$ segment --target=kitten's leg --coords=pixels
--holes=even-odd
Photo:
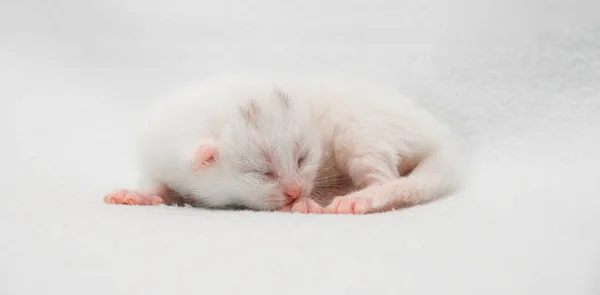
[[[369,154],[357,157],[352,155],[347,158],[347,168],[350,176],[355,184],[363,189],[345,196],[335,198],[327,208],[328,212],[339,214],[360,214],[385,211],[431,201],[453,191],[458,184],[457,172],[454,153],[448,150],[439,150],[430,153],[418,163],[416,167],[405,177],[399,177],[397,166],[403,159],[399,159],[395,162],[386,161],[385,154],[377,153]]]
[[[354,185],[361,190],[344,196],[336,197],[326,209],[329,213],[342,214],[362,214],[374,211],[373,204],[376,198],[380,197],[377,190],[371,189],[383,183],[397,179],[399,175],[397,168],[398,157],[387,152],[387,157],[381,152],[362,152],[359,154],[346,149],[346,153],[336,159],[348,173]]]
[[[107,194],[104,198],[105,203],[111,204],[132,205],[158,205],[166,203],[168,204],[173,202],[174,192],[163,183],[147,182],[140,185],[136,190],[121,189],[111,193]]]
[[[121,189],[106,195],[104,199],[106,203],[112,204],[135,205],[157,205],[161,204],[174,205],[182,205],[186,204],[185,200],[173,190],[163,183],[155,181],[146,181],[141,182],[137,189],[133,190]],[[202,144],[197,147],[190,161],[190,168],[194,171],[198,171],[206,168],[213,164],[216,150],[211,144]],[[145,180],[150,177],[144,177]]]

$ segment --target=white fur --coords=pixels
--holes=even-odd
[[[448,129],[408,98],[388,91],[384,87],[363,81],[323,79],[261,79],[240,77],[209,80],[175,98],[160,104],[149,113],[139,140],[139,154],[145,192],[149,193],[156,184],[163,183],[181,193],[195,198],[200,206],[217,207],[236,204],[260,210],[278,209],[288,203],[282,196],[282,187],[258,173],[266,168],[260,154],[267,150],[275,156],[277,169],[281,177],[298,179],[304,188],[303,197],[311,197],[327,202],[333,197],[377,185],[383,186],[372,198],[374,209],[382,209],[402,203],[413,204],[433,200],[450,193],[459,186],[457,153]],[[215,145],[219,151],[217,161],[211,166],[195,174],[190,167],[196,147],[206,143]],[[250,126],[239,111],[253,99],[259,107],[255,126]],[[311,152],[311,157],[297,170],[296,141]],[[276,98],[276,90],[289,96],[291,104],[287,112]],[[410,175],[402,175],[416,166]]]

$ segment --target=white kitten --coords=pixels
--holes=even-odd
[[[182,96],[159,105],[149,115],[140,138],[139,153],[143,183],[135,191],[123,190],[105,196],[105,202],[124,204],[146,204],[173,203],[177,196],[196,206],[217,208],[239,206],[259,210],[275,210],[314,213],[366,213],[384,211],[434,200],[457,190],[459,182],[457,153],[448,129],[407,98],[387,91],[382,87],[357,81],[307,80],[244,79],[222,78],[205,82]]]

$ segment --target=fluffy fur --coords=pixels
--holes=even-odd
[[[157,196],[172,204],[175,195],[196,206],[218,208],[238,206],[259,210],[275,210],[311,213],[351,213],[358,214],[384,211],[430,201],[451,193],[458,188],[459,180],[457,154],[449,129],[408,98],[391,92],[378,85],[361,81],[249,79],[221,78],[208,81],[174,99],[159,104],[149,115],[140,134],[138,154],[143,181],[137,190],[111,194],[105,198],[108,203],[154,204]]]

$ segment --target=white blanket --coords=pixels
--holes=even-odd
[[[408,0],[210,1],[175,0],[33,1],[0,2],[0,149],[0,181],[3,192],[0,202],[0,294],[528,294],[600,294],[600,155],[600,9],[598,1],[544,1]],[[130,123],[144,119],[139,110],[180,86],[214,73],[240,69],[267,71],[340,72],[379,79],[414,97],[453,126],[464,147],[469,174],[466,186],[460,193],[435,203],[390,213],[365,216],[326,216],[244,212],[219,212],[188,208],[107,206],[101,202],[105,191],[134,184],[136,174],[131,160]]]

